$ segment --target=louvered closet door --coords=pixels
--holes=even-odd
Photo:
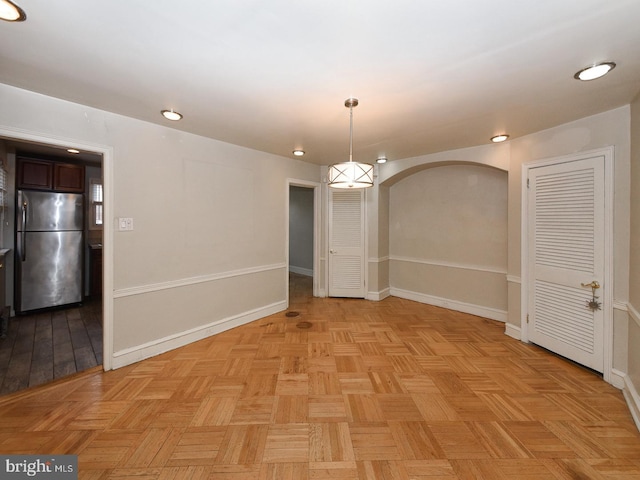
[[[604,324],[603,309],[593,311],[588,305],[592,297],[592,289],[581,285],[596,281],[602,286],[596,290],[597,301],[602,302],[602,287],[604,273],[604,157],[596,157],[582,160],[535,168],[530,171],[528,204],[529,210],[529,317],[528,336],[530,341],[597,371],[603,372],[603,338]]]
[[[364,223],[365,219],[364,210],[364,190],[338,190],[330,189],[329,204],[329,297],[346,297],[365,298],[364,275]]]

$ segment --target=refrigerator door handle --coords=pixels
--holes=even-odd
[[[23,229],[21,237],[20,252],[20,256],[23,263],[26,259],[26,235],[27,213],[27,202],[25,201],[22,205],[22,225]]]

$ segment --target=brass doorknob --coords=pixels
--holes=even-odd
[[[590,283],[586,284],[585,283],[581,283],[581,286],[584,287],[589,287],[593,289],[597,289],[600,288],[600,284],[596,281],[595,280]]]

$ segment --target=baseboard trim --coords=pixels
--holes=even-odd
[[[636,426],[640,432],[640,396],[638,393],[629,376],[625,374],[624,379],[624,386],[622,390],[623,394],[628,406]]]
[[[306,276],[312,277],[313,275],[313,269],[303,268],[304,267],[291,266],[290,264],[289,268],[289,272]]]
[[[506,323],[505,328],[505,334],[508,336],[517,340],[521,340],[521,327],[516,326],[508,323]]]
[[[383,300],[391,295],[390,290],[390,288],[386,288],[382,290],[377,292],[368,292],[367,295],[367,300],[375,301],[379,301]]]
[[[506,323],[507,319],[507,312],[502,310],[486,307],[434,296],[416,292],[409,291],[392,287],[390,290],[391,295],[422,303],[483,317]]]
[[[113,353],[112,366],[114,370],[192,343],[222,332],[282,311],[286,309],[286,302],[282,301],[230,317],[212,322],[206,325],[140,345]]]
[[[612,369],[610,373],[610,384],[618,389],[623,390],[625,385],[625,380],[626,374],[621,371],[616,369]]]

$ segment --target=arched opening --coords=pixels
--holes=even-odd
[[[388,189],[389,260],[389,292],[393,295],[506,322],[507,308],[507,204],[508,178],[506,172],[495,167],[463,161],[443,161],[413,166],[398,173],[383,183]]]

